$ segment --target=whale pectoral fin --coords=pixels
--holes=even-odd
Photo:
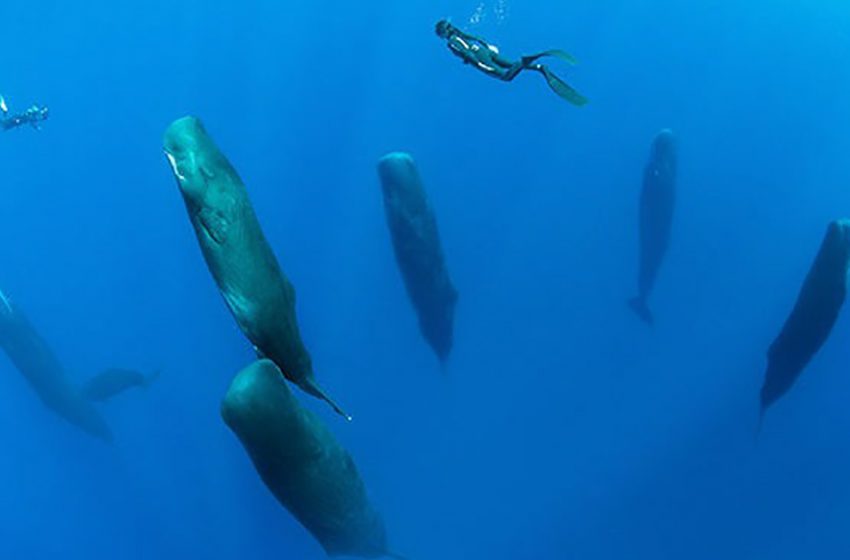
[[[162,368],[156,370],[152,373],[146,377],[144,379],[142,383],[142,388],[147,388],[151,386],[160,376],[162,371]]]

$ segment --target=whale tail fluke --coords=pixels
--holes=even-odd
[[[654,318],[648,306],[645,298],[640,295],[629,300],[628,303],[632,310],[637,314],[640,319],[650,326],[654,326]]]
[[[329,397],[321,387],[316,383],[314,379],[310,378],[297,383],[307,393],[324,401],[329,404],[336,413],[344,417],[347,421],[351,421],[354,419],[338,405],[333,399]]]
[[[163,368],[159,368],[145,378],[141,386],[146,389],[150,387],[155,381],[157,381],[161,374]]]

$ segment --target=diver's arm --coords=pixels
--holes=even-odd
[[[491,47],[489,43],[485,40],[481,38],[463,31],[456,28],[454,30],[454,34],[465,42],[468,43],[478,43],[481,47],[490,49]]]
[[[452,36],[448,42],[448,47],[451,51],[454,54],[463,60],[466,64],[478,64],[478,58],[475,54],[475,48],[469,44],[460,36]]]

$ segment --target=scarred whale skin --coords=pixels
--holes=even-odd
[[[422,334],[442,363],[448,359],[453,343],[453,321],[458,294],[448,273],[434,213],[430,205],[413,158],[408,153],[397,152],[386,155],[379,160],[378,166],[386,217],[397,263],[410,299],[417,313]]]
[[[247,367],[235,377],[222,403],[221,412],[224,421],[240,440],[264,483],[276,498],[319,542],[327,554],[376,558],[385,556],[398,557],[387,551],[386,534],[382,518],[369,501],[364,484],[351,457],[313,413],[301,407],[287,386],[275,364],[268,360],[260,360]]]
[[[768,365],[760,397],[762,414],[789,390],[812,358],[827,340],[846,298],[848,265],[850,261],[850,220],[844,219],[830,222],[816,258],[805,279],[795,305],[781,331],[768,349]]]
[[[70,383],[62,366],[48,344],[38,333],[28,319],[6,295],[0,292],[0,344],[10,360],[29,383],[44,404],[64,419],[93,436],[108,442],[112,442],[112,434],[106,422],[92,404],[81,395],[77,388]]]
[[[240,328],[260,356],[274,361],[286,377],[307,393],[326,401],[340,414],[347,416],[325,393],[315,380],[310,355],[302,341],[296,317],[294,288],[283,273],[273,252],[264,235],[241,178],[208,134],[200,120],[194,117],[184,117],[171,124],[164,135],[164,149],[179,187],[206,263],[228,307]]]

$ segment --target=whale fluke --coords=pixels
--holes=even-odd
[[[642,320],[650,326],[654,325],[654,317],[647,304],[645,299],[639,296],[637,296],[627,301],[630,307],[638,316]]]

